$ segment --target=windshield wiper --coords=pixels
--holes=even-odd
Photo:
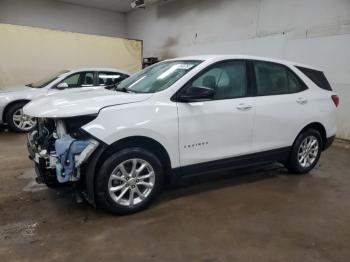
[[[126,88],[124,87],[122,88],[117,88],[117,86],[115,90],[120,92],[129,93],[131,92]]]
[[[115,92],[116,91],[127,93],[129,93],[136,94],[143,93],[145,92],[141,92],[128,89],[127,87],[119,88],[118,87],[119,84],[117,84],[115,88]]]
[[[34,87],[32,85],[34,84],[31,83],[24,86],[30,87]]]
[[[116,91],[127,93],[139,93],[141,92],[137,92],[129,89],[125,87],[121,88],[120,87],[119,89],[117,84],[115,90]]]

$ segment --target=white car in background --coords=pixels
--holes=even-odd
[[[124,71],[110,68],[79,68],[81,69],[68,70],[64,70],[52,75],[37,82],[25,85],[0,88],[0,124],[6,123],[11,131],[16,132],[26,132],[31,130],[36,124],[35,119],[24,115],[22,109],[25,104],[34,99],[43,96],[54,94],[63,90],[66,92],[75,92],[79,90],[92,90],[111,87],[112,88],[117,84],[128,77],[130,74]]]
[[[117,214],[125,214],[140,211],[149,205],[163,187],[163,181],[170,181],[217,171],[272,162],[280,162],[293,174],[305,174],[314,168],[324,150],[331,145],[336,133],[336,114],[339,98],[333,91],[322,71],[296,63],[256,57],[255,56],[202,56],[169,60],[153,65],[121,82],[115,91],[106,90],[92,91],[94,99],[85,93],[59,94],[38,99],[24,106],[25,114],[38,118],[38,125],[28,136],[28,149],[37,171],[38,181],[53,187],[62,184],[73,185],[84,194],[87,200]]]

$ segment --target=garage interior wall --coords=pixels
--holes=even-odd
[[[49,0],[0,0],[0,23],[23,25],[52,29],[56,29],[65,31],[101,35],[123,37],[125,36],[125,14],[111,11],[93,8]]]
[[[87,67],[109,67],[122,69],[132,73],[141,69],[142,45],[141,41],[119,38],[68,32],[33,27],[4,24],[0,24],[0,33],[1,37],[0,46],[0,86],[13,85],[33,82],[41,79],[46,76],[64,69]]]
[[[162,58],[201,54],[247,54],[277,58],[313,65],[324,70],[334,89],[340,95],[341,101],[338,117],[338,137],[350,140],[350,4],[350,0],[248,0],[191,0],[178,0],[161,5],[149,7],[128,13],[126,17],[126,31],[128,37],[144,40],[144,56],[156,56]]]
[[[47,75],[66,68],[89,67],[109,67],[122,69],[131,72],[135,72],[141,68],[142,42],[122,39],[117,37],[125,37],[125,14],[117,12],[81,6],[57,1],[47,0],[0,0],[0,86],[28,83],[41,79]]]

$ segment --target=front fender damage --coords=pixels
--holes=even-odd
[[[89,195],[87,192],[86,176],[91,168],[90,162],[94,162],[94,152],[102,146],[103,142],[98,141],[93,137],[80,129],[81,123],[76,121],[62,120],[39,119],[37,129],[28,134],[28,146],[29,156],[35,163],[35,168],[37,175],[36,182],[43,183],[50,187],[59,187],[63,185],[72,185],[75,190],[77,196],[83,194],[83,196]],[[83,119],[88,121],[91,119]],[[75,127],[72,123],[76,124]]]
[[[79,181],[81,176],[80,168],[82,164],[84,164],[98,146],[100,143],[93,139],[87,140],[78,140],[73,138],[69,135],[64,135],[63,137],[55,141],[55,146],[57,158],[56,163],[56,173],[57,179],[59,183],[74,182]]]

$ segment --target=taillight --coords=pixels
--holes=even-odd
[[[339,105],[340,100],[338,96],[336,95],[332,95],[332,97],[331,97],[336,107],[340,106]]]

